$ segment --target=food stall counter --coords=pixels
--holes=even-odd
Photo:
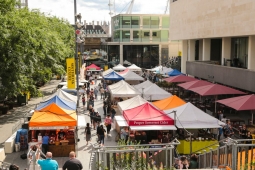
[[[198,140],[193,140],[192,143],[192,152],[195,152],[201,149],[207,150],[207,151],[210,149],[205,147],[209,147],[210,145],[211,147],[210,148],[214,149],[218,147],[219,146],[219,142],[216,140],[206,140],[202,141]],[[181,144],[177,145],[177,149],[180,154],[190,154],[190,141],[184,140],[180,140],[179,139],[180,143]],[[205,148],[206,148],[207,149],[203,149]],[[212,147],[211,145],[212,145],[213,145]]]

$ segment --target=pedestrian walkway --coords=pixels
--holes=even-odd
[[[26,121],[26,117],[29,113],[32,110],[45,98],[50,95],[54,92],[56,87],[60,80],[52,80],[40,89],[45,95],[45,97],[33,98],[29,101],[27,105],[15,108],[6,115],[0,115],[0,140],[1,144],[0,148],[4,147],[4,143],[16,130],[20,128],[22,124]],[[90,144],[86,146],[85,133],[84,135],[85,127],[78,127],[78,137],[80,140],[78,143],[76,152],[77,154],[77,158],[82,162],[84,169],[94,169],[96,163],[94,159],[94,155],[92,152],[92,144],[97,146],[97,139],[96,130],[92,130],[92,139]],[[27,160],[20,159],[20,155],[25,153],[21,151],[19,152],[15,152],[10,154],[6,154],[5,162],[9,164],[17,164],[20,168],[22,170],[29,167]],[[83,121],[90,123],[90,118],[87,110],[83,108],[81,100],[80,101],[78,111],[79,119],[84,119]],[[103,104],[103,100],[98,95],[98,100],[95,100],[95,106],[94,104],[95,111],[99,112],[102,118],[102,122],[104,121],[103,108],[102,109]],[[111,146],[116,145],[115,139],[116,133],[112,128],[111,134],[105,138],[105,146]],[[68,160],[68,157],[55,157],[53,152],[53,159],[57,160],[59,165],[59,169],[61,169],[65,161]],[[90,88],[94,88],[97,86],[92,84]],[[24,152],[27,153],[27,151]]]

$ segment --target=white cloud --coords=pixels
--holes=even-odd
[[[70,23],[74,23],[74,0],[32,0],[28,2],[28,4],[30,9],[40,9],[41,12],[50,13],[50,14],[58,17],[67,19]],[[82,21],[86,20],[87,23],[93,21],[110,21],[109,8],[108,3],[109,5],[109,0],[76,0],[77,4],[77,13],[81,13],[82,17]],[[133,13],[146,14],[164,14],[166,6],[167,0],[135,0],[133,7]],[[122,14],[126,12],[129,6],[131,0],[115,0],[115,10],[118,15],[122,10]]]

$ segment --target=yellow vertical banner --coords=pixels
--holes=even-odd
[[[67,67],[67,88],[69,89],[73,89],[77,88],[75,86],[75,59],[73,58],[68,58],[66,59]]]
[[[108,70],[108,65],[104,65],[104,71]]]
[[[182,56],[182,51],[178,51],[178,56]]]

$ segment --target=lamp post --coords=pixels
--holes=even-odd
[[[76,40],[75,47],[75,53],[76,69],[76,81],[77,97],[77,109],[79,106],[79,70],[78,72],[79,68],[78,69],[79,65],[78,52],[77,37],[77,34],[75,34],[75,42]],[[74,15],[75,19],[74,17],[75,21],[74,19],[75,25],[75,31],[77,28],[77,24],[76,26],[77,18],[77,9],[76,0],[74,0]],[[78,122],[78,117],[77,120]]]

